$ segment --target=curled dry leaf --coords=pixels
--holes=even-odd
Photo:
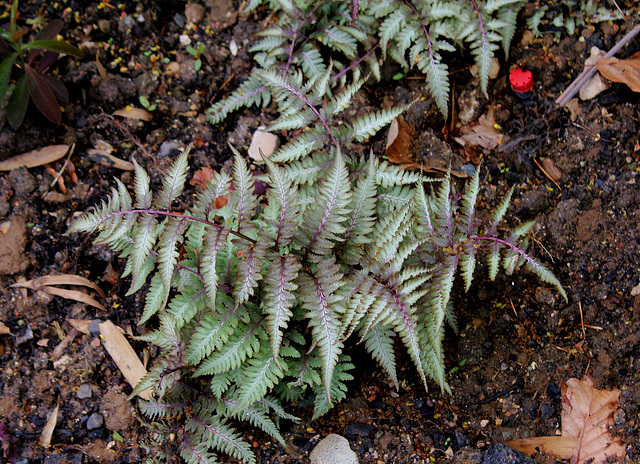
[[[481,116],[478,120],[476,124],[461,127],[461,137],[455,137],[456,142],[463,146],[469,145],[474,146],[479,146],[491,150],[495,149],[502,141],[503,135],[500,131],[498,131],[491,120],[485,116]]]
[[[59,401],[55,407],[45,425],[42,431],[40,438],[40,444],[45,448],[49,447],[51,443],[51,439],[57,423],[59,407]]]
[[[640,59],[636,58],[621,60],[614,57],[600,59],[597,63],[596,66],[599,72],[607,79],[611,81],[625,84],[635,92],[640,92]]]
[[[28,168],[42,165],[56,161],[65,156],[69,149],[69,145],[52,145],[18,155],[0,162],[0,171],[6,171],[19,168],[24,166]]]
[[[152,114],[144,109],[132,107],[129,106],[119,110],[116,110],[113,114],[117,116],[120,116],[125,118],[146,121],[152,121]]]
[[[537,437],[514,440],[504,443],[507,445],[531,455],[540,450],[550,453],[561,459],[571,459],[571,464],[603,464],[613,459],[622,459],[626,454],[626,448],[620,438],[611,436],[608,429],[613,423],[613,414],[618,407],[620,394],[620,390],[596,390],[590,377],[586,377],[582,380],[573,378],[562,384],[562,437]]]
[[[104,339],[103,343],[105,348],[116,364],[129,384],[134,388],[147,373],[146,369],[129,343],[124,336],[121,329],[116,326],[110,321],[99,323],[100,332]],[[151,390],[146,389],[138,395],[147,400],[151,399],[152,394]]]
[[[97,285],[87,279],[80,276],[64,274],[60,275],[44,276],[24,282],[17,282],[10,287],[28,288],[35,291],[43,291],[49,294],[59,296],[64,298],[78,301],[98,308],[106,312],[106,310],[102,305],[93,298],[85,293],[74,290],[68,290],[52,286],[55,285],[79,285],[88,287],[95,290],[104,298],[105,294]]]
[[[9,328],[2,322],[0,322],[0,335],[8,334],[11,335],[11,332]]]

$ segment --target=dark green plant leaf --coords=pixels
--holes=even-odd
[[[54,95],[57,100],[61,102],[65,102],[69,100],[69,95],[67,89],[64,84],[59,78],[46,74],[40,74],[40,77],[45,81],[46,85],[50,88]]]
[[[58,19],[50,22],[41,29],[37,34],[34,39],[35,41],[44,40],[54,40],[62,29],[64,25],[64,21]]]
[[[25,76],[22,76],[17,82],[17,83],[13,90],[7,106],[7,118],[11,126],[15,128],[19,127],[22,123],[26,112],[29,100],[29,93],[26,84]]]
[[[25,65],[27,89],[36,106],[48,120],[58,125],[61,121],[61,113],[59,105],[52,90],[49,87],[40,75],[30,65]]]
[[[81,51],[76,47],[66,42],[57,40],[35,40],[23,45],[22,49],[35,50],[44,50],[51,51],[74,56],[79,58],[82,57]]]
[[[0,64],[0,106],[4,101],[4,100],[8,86],[8,83],[10,78],[13,65],[17,57],[17,53],[14,52],[5,58]]]

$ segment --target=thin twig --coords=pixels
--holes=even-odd
[[[586,65],[584,70],[562,94],[554,101],[561,107],[565,106],[596,72],[597,70],[597,62],[591,65]],[[640,33],[640,24],[638,24],[628,33],[608,52],[604,56],[605,59],[613,56],[619,51],[639,33]]]

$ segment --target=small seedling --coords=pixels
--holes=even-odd
[[[196,72],[200,70],[202,66],[202,63],[201,56],[203,52],[205,47],[204,44],[200,44],[197,49],[196,49],[191,46],[187,46],[186,48],[187,52],[193,56],[196,60],[195,63],[194,68]]]
[[[61,123],[61,112],[58,101],[68,101],[68,91],[60,79],[44,73],[58,60],[60,53],[80,57],[81,51],[71,44],[55,39],[64,25],[60,20],[49,22],[30,42],[24,43],[23,40],[30,30],[26,27],[18,28],[16,18],[19,3],[15,0],[11,6],[9,29],[0,28],[0,106],[4,102],[6,94],[10,94],[6,108],[8,122],[14,127],[20,126],[25,116],[30,98],[42,114],[49,120],[57,124]],[[9,86],[13,70],[23,73],[13,86]]]
[[[148,111],[152,112],[153,111],[158,107],[154,104],[150,103],[150,102],[146,96],[140,96],[139,99],[140,104]]]

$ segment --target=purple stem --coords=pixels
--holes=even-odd
[[[356,67],[364,60],[369,56],[378,48],[379,44],[377,44],[372,48],[363,56],[354,62],[348,67],[344,69],[340,72],[334,76],[333,75],[332,80],[336,80],[343,76],[345,74],[352,69]]]

